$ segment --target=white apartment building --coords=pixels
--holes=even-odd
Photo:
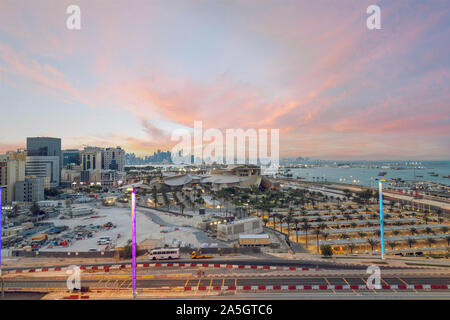
[[[118,147],[114,148],[106,148],[103,152],[103,163],[102,168],[106,170],[109,170],[124,171],[125,163],[125,152],[122,148]]]

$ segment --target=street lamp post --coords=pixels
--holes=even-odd
[[[383,209],[382,190],[382,181],[386,181],[384,179],[380,179],[379,182],[379,195],[380,215],[380,232],[381,252],[381,259],[383,260],[385,259],[384,252],[385,254],[384,237],[384,228]]]
[[[2,239],[2,187],[0,187],[0,277],[2,276],[1,263],[1,257]]]
[[[132,189],[131,198],[131,206],[132,228],[132,278],[133,294],[133,298],[137,298],[137,291],[136,276],[137,272],[136,267],[137,267],[136,260],[136,192],[135,188]]]

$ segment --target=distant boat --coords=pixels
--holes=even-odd
[[[443,176],[443,178],[450,178],[450,175],[446,176]]]
[[[380,172],[379,171],[378,176],[383,176],[387,174],[387,172]]]
[[[437,175],[439,174],[434,173],[429,175],[435,177],[440,175]]]

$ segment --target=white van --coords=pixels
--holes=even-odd
[[[152,260],[172,259],[178,259],[180,256],[179,252],[179,248],[159,248],[151,250],[149,255]]]
[[[110,237],[108,237],[104,236],[106,237],[100,237],[98,241],[97,242],[98,245],[107,245],[111,243],[111,241]]]

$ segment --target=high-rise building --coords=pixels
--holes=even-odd
[[[60,158],[56,156],[27,156],[25,174],[28,176],[33,176],[37,177],[48,178],[50,184],[50,188],[55,188],[59,186],[60,180],[60,169],[59,164]]]
[[[63,165],[64,167],[71,164],[79,165],[80,163],[80,151],[76,149],[68,149],[62,151],[63,163]]]
[[[81,168],[83,171],[86,170],[92,170],[101,169],[102,167],[102,149],[97,147],[86,147],[80,152],[81,164]]]
[[[30,177],[26,177],[24,181],[20,181],[16,182],[15,187],[15,201],[24,202],[36,202],[41,201],[45,199],[44,192],[44,178]]]
[[[27,155],[31,157],[58,157],[58,183],[56,187],[58,186],[60,182],[59,178],[61,174],[60,173],[63,165],[63,161],[61,147],[61,138],[41,137],[27,137]],[[51,182],[52,185],[52,179]]]
[[[109,170],[124,171],[125,163],[125,152],[121,147],[117,147],[115,148],[107,148],[103,151],[102,155],[103,157],[103,161],[102,159],[103,164],[102,168],[106,170]]]
[[[15,200],[15,189],[14,187],[17,181],[24,180],[25,176],[25,164],[26,154],[22,152],[10,152],[0,158],[0,185],[3,189],[2,204],[10,203]]]

